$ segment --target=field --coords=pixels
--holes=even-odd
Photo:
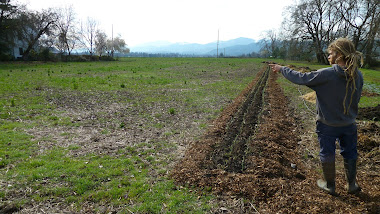
[[[318,144],[314,130],[313,104],[304,102],[300,95],[310,92],[309,88],[292,85],[279,75],[274,75],[260,59],[144,58],[126,58],[113,62],[69,63],[0,63],[0,213],[279,213],[328,213],[378,213],[380,209],[380,166],[379,128],[380,78],[379,71],[362,69],[366,84],[360,105],[358,181],[364,191],[357,195],[348,195],[344,190],[345,183],[342,158],[337,155],[337,197],[327,195],[316,189],[315,180],[321,176],[318,153]],[[290,63],[298,67],[309,66],[316,70],[319,66]],[[278,62],[286,65],[291,62]]]

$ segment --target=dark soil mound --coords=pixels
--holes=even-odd
[[[357,117],[357,119],[362,120],[367,120],[380,121],[380,104],[379,104],[375,107],[369,107],[361,108],[359,109],[359,113]]]

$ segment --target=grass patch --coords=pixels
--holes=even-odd
[[[369,107],[375,107],[380,104],[380,96],[374,97],[372,97],[362,96],[360,100],[359,105],[360,108]]]
[[[35,145],[31,141],[31,136],[17,130],[24,125],[18,122],[10,122],[2,121],[0,124],[0,169],[6,168],[13,164],[15,164],[24,159],[26,159],[33,154],[35,149],[36,149]]]
[[[156,213],[167,212],[184,212],[190,209],[198,210],[199,213],[209,210],[208,200],[210,200],[210,196],[205,196],[203,199],[204,206],[198,207],[200,201],[197,194],[191,193],[187,188],[177,189],[173,182],[166,177],[162,177],[157,180],[153,180],[148,176],[149,170],[155,169],[155,161],[153,157],[146,155],[147,162],[143,160],[140,156],[134,153],[132,147],[126,150],[128,153],[132,148],[132,153],[129,157],[123,156],[118,157],[102,156],[90,154],[84,157],[78,158],[68,157],[66,149],[56,147],[44,154],[33,157],[26,158],[26,160],[18,163],[12,170],[5,174],[7,180],[14,182],[12,186],[7,188],[0,196],[3,200],[19,190],[32,187],[32,189],[27,196],[30,200],[24,201],[12,201],[16,204],[24,204],[32,203],[32,201],[40,203],[46,200],[64,198],[65,202],[74,206],[80,211],[82,202],[89,201],[101,204],[106,203],[110,203],[116,206],[128,205],[128,210],[135,212],[141,212],[145,213],[150,212]]]

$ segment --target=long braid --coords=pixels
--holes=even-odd
[[[356,51],[354,45],[349,39],[345,38],[339,38],[329,45],[328,49],[336,51],[342,55],[335,61],[342,60],[347,64],[344,69],[346,76],[346,91],[345,96],[343,102],[344,114],[349,114],[349,109],[352,103],[353,97],[356,90],[356,80],[359,64],[359,60],[361,66],[363,64],[363,60],[362,53]],[[346,102],[348,94],[349,89],[351,89],[350,101],[348,106],[346,106]]]

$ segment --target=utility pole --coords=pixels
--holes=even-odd
[[[218,56],[219,58],[218,53],[219,39],[219,30],[218,28],[218,33],[217,46],[217,54],[216,58],[218,58]]]
[[[111,53],[113,59],[114,56],[114,48],[113,35],[113,23],[112,26],[112,40],[111,38],[112,42],[112,48]]]

